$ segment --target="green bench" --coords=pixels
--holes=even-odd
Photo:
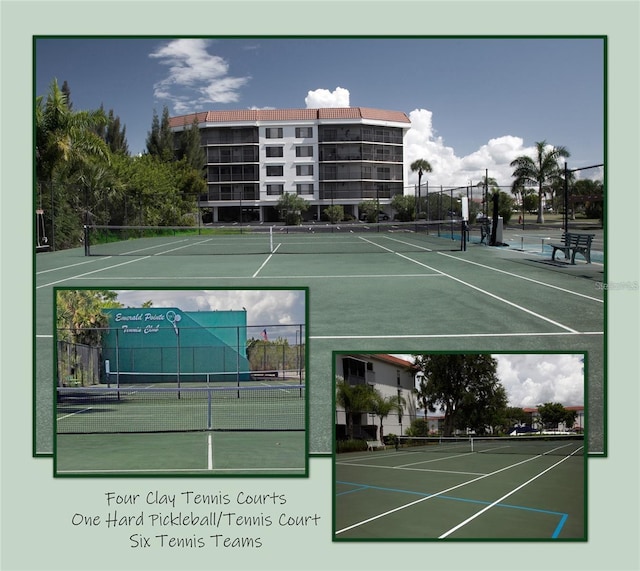
[[[584,257],[587,263],[591,263],[590,253],[591,249],[591,245],[595,234],[578,233],[570,232],[563,232],[560,243],[552,243],[548,244],[553,248],[551,259],[555,261],[555,255],[557,251],[562,251],[564,255],[565,259],[571,259],[571,264],[575,264],[575,256],[579,253]]]

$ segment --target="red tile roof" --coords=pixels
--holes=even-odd
[[[411,362],[389,354],[372,354],[371,357],[399,366],[407,368],[413,365]]]
[[[584,406],[582,405],[578,405],[580,406],[569,406],[563,407],[567,410],[572,410],[577,412],[582,411],[584,411]],[[529,413],[534,413],[538,411],[538,407],[523,407],[523,411]]]
[[[208,111],[172,117],[169,119],[171,127],[180,127],[192,124],[195,118],[198,123],[209,122],[213,123],[234,122],[281,121],[295,121],[333,119],[343,120],[348,119],[359,120],[364,119],[404,123],[410,123],[408,116],[403,112],[357,107],[346,107],[344,108],[293,109],[277,109],[214,111]]]

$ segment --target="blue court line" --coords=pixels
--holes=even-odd
[[[496,504],[496,507],[541,513],[546,515],[559,516],[560,520],[551,537],[553,539],[557,539],[569,516],[567,513],[553,511],[536,508],[507,504]],[[355,489],[342,492],[335,494],[338,496],[344,495],[369,489],[420,496],[425,497],[432,495],[432,493],[418,492],[414,491],[368,485],[351,482],[339,481],[335,483],[355,487]],[[435,498],[484,505],[489,505],[493,502],[479,500],[475,500],[450,496],[438,495],[433,497]]]

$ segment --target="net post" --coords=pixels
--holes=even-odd
[[[84,248],[84,252],[85,256],[90,256],[89,231],[88,225],[84,224],[86,225],[83,225],[83,234]]]
[[[269,226],[269,253],[273,253],[273,226]]]

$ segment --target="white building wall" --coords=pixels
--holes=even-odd
[[[367,369],[367,377],[366,382],[381,393],[386,398],[391,397],[396,398],[399,390],[405,401],[404,411],[400,422],[397,412],[393,412],[382,420],[384,435],[394,434],[402,435],[416,417],[416,401],[413,393],[414,379],[412,375],[406,371],[402,365],[384,361],[368,355],[354,355],[354,357],[371,363],[373,370]],[[362,426],[376,426],[376,434],[379,438],[379,431],[380,421],[379,417],[371,414],[367,414],[362,416]],[[346,425],[346,415],[343,409],[337,408],[335,423]],[[338,359],[347,356],[341,354]],[[401,380],[398,385],[398,376]],[[336,368],[340,371],[341,367]]]
[[[269,203],[276,204],[281,196],[267,194],[267,186],[271,184],[282,184],[284,192],[296,194],[298,183],[312,184],[315,190],[314,194],[304,194],[300,196],[310,201],[318,198],[319,179],[318,148],[318,122],[304,122],[283,124],[282,122],[265,123],[260,125],[259,130],[260,186],[260,200],[265,202],[265,206]],[[313,146],[313,153],[312,157],[296,157],[296,147]],[[297,175],[296,169],[297,165],[313,165],[313,175]],[[276,147],[283,146],[283,157],[267,157],[267,147]],[[313,137],[296,137],[296,131],[297,127],[311,127]],[[283,166],[282,176],[267,176],[267,166]],[[267,138],[266,133],[269,128],[282,128],[282,138]]]

